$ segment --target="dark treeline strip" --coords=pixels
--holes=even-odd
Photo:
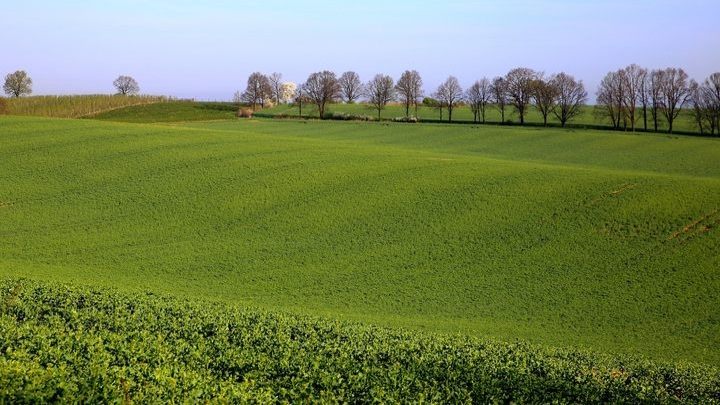
[[[0,280],[0,403],[82,402],[200,402],[218,400],[233,402],[372,402],[430,402],[611,403],[720,402],[720,374],[716,368],[701,365],[656,363],[632,357],[615,357],[575,350],[559,350],[519,343],[495,343],[474,338],[413,333],[309,317],[244,309],[221,304],[192,302],[148,294],[123,294],[112,291],[17,280]]]

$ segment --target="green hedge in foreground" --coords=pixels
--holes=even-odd
[[[317,400],[359,402],[376,401],[485,402],[688,402],[720,403],[720,374],[717,369],[699,365],[660,364],[632,358],[613,357],[571,350],[553,350],[520,343],[492,343],[473,338],[412,333],[306,317],[244,309],[219,304],[195,303],[151,295],[137,295],[20,280],[0,280],[0,402],[164,402],[197,401],[264,402]]]

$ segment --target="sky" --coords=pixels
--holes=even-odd
[[[102,1],[10,0],[1,7],[4,39],[0,52],[0,75],[23,69],[33,78],[33,94],[113,93],[112,81],[119,75],[131,75],[139,82],[142,93],[208,100],[230,100],[235,91],[245,87],[247,76],[254,71],[282,73],[285,81],[303,82],[310,73],[326,69],[339,73],[353,69],[365,82],[380,72],[397,78],[406,68],[420,71],[426,92],[431,93],[448,75],[455,75],[465,87],[480,78],[502,75],[514,67],[529,67],[549,74],[563,71],[583,80],[592,99],[604,74],[635,62],[648,68],[683,67],[693,79],[701,80],[720,69],[720,0],[589,0],[417,1],[396,0],[330,1],[148,0]]]

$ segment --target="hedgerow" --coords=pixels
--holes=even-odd
[[[205,302],[193,302],[149,294],[132,294],[23,280],[0,281],[0,402],[167,402],[219,400],[235,402],[319,401],[366,402],[374,401],[483,402],[720,402],[720,374],[716,368],[689,364],[663,364],[630,357],[615,357],[574,350],[557,350],[520,343],[496,343],[468,337],[422,334]]]

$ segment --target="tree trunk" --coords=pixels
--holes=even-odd
[[[654,132],[658,132],[658,122],[657,115],[657,111],[655,108],[653,115],[654,128]]]
[[[645,105],[643,105],[643,117],[644,127],[644,131],[647,131],[647,109]]]

